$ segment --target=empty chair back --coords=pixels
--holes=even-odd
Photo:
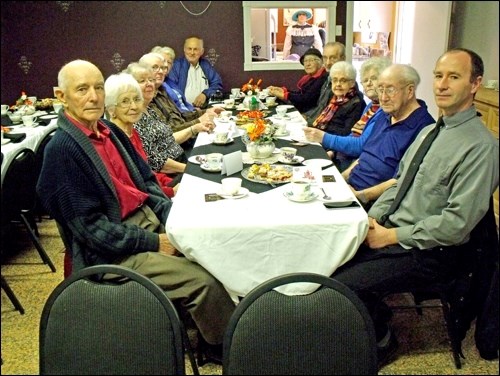
[[[223,344],[223,374],[254,375],[291,374],[332,375],[338,374],[349,375],[377,374],[377,358],[375,334],[373,324],[367,310],[359,298],[343,284],[328,277],[311,273],[293,273],[269,280],[252,290],[238,305],[228,325]],[[309,295],[285,295],[273,289],[279,286],[297,282],[317,283],[321,286]]]
[[[123,375],[185,374],[184,345],[184,329],[173,304],[161,289],[149,279],[128,268],[116,265],[99,265],[80,270],[61,282],[50,295],[43,308],[40,325],[40,374],[62,374],[66,375],[103,374]],[[102,275],[111,273],[117,276],[112,282],[101,278]]]

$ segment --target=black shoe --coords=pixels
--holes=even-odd
[[[207,344],[205,350],[205,356],[204,363],[210,362],[215,364],[222,365],[222,344],[217,345],[213,345]]]
[[[398,342],[396,337],[390,328],[389,329],[390,335],[388,343],[382,347],[377,347],[378,365],[379,370],[396,359],[395,354],[398,347]]]

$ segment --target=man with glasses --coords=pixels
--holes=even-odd
[[[203,108],[207,106],[209,98],[217,91],[223,90],[222,80],[220,76],[208,60],[202,57],[204,53],[203,39],[193,36],[186,39],[184,45],[184,51],[185,57],[176,58],[171,71],[169,75],[168,80],[172,82],[183,91],[187,100],[196,107]]]
[[[386,188],[393,184],[399,162],[408,147],[413,141],[421,129],[435,121],[428,111],[425,102],[417,98],[416,89],[421,80],[418,73],[412,66],[400,64],[394,64],[385,69],[379,76],[377,89],[380,105],[385,114],[377,118],[370,136],[365,143],[358,159],[346,170],[342,174],[353,190],[356,196],[364,205],[368,205],[379,197]]]
[[[330,75],[328,75],[326,80],[322,85],[319,98],[315,106],[302,114],[308,123],[308,125],[312,125],[313,122],[327,106],[333,95]],[[329,42],[324,45],[322,57],[323,65],[328,73],[329,73],[332,66],[339,61],[345,61],[346,58],[345,53],[345,45],[339,42]]]
[[[315,48],[311,48],[299,59],[304,68],[306,74],[297,82],[297,90],[289,90],[285,87],[270,86],[268,87],[270,95],[274,96],[283,101],[293,104],[299,112],[304,112],[309,110],[316,105],[320,94],[321,87],[326,80],[328,75],[323,65],[322,56],[321,52]]]

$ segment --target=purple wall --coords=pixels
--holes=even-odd
[[[155,45],[167,45],[173,48],[179,56],[183,54],[182,49],[184,39],[191,35],[200,35],[205,41],[205,55],[212,49],[216,58],[215,66],[223,79],[225,91],[229,91],[231,87],[240,86],[251,78],[263,78],[263,85],[281,85],[293,87],[303,72],[297,71],[276,71],[244,72],[243,67],[243,9],[240,1],[230,1],[212,2],[206,12],[198,16],[191,15],[180,2],[152,1],[17,1],[3,1],[1,7],[2,30],[1,35],[1,104],[13,104],[23,90],[29,95],[35,95],[40,98],[53,97],[53,86],[57,86],[57,73],[64,64],[78,58],[89,60],[98,66],[106,77],[123,69],[131,62],[137,60]],[[210,1],[183,1],[184,5],[193,13],[201,13]],[[337,16],[345,14],[345,2],[338,2]]]

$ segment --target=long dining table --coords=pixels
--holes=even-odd
[[[1,146],[1,151],[3,155],[1,166],[1,181],[3,184],[3,180],[8,167],[12,160],[21,149],[27,148],[35,152],[43,138],[57,128],[57,118],[55,117],[46,121],[35,127],[29,127],[21,125],[13,125],[6,119],[2,115],[2,124],[7,124],[11,134],[24,134],[26,137],[19,142],[10,142]]]
[[[217,172],[207,172],[201,169],[199,164],[189,162],[175,197],[166,225],[167,232],[170,240],[185,257],[201,265],[221,282],[236,302],[259,284],[274,277],[293,272],[311,272],[329,276],[340,266],[352,258],[368,232],[368,215],[362,207],[326,208],[320,186],[331,197],[328,201],[357,200],[335,166],[331,162],[321,145],[308,143],[304,146],[296,146],[298,155],[307,160],[321,161],[318,173],[324,177],[311,187],[318,197],[308,202],[294,202],[285,197],[290,188],[290,183],[274,185],[262,184],[242,178],[242,187],[248,189],[248,195],[237,199],[229,198],[207,201],[207,197],[216,197],[221,188],[221,179],[227,176]],[[243,131],[235,126],[234,122],[222,124],[215,118],[216,127],[227,127],[231,129],[233,141],[225,145],[212,144],[213,135],[205,133],[199,134],[191,155],[205,155],[212,152],[219,152],[225,155],[240,150],[245,157],[245,146],[240,137]],[[287,123],[289,135],[276,140],[276,147],[290,146],[298,138],[304,125],[300,116]],[[280,291],[286,294],[306,294],[316,289],[316,285],[300,283],[280,287]],[[230,177],[242,177],[240,171]]]

